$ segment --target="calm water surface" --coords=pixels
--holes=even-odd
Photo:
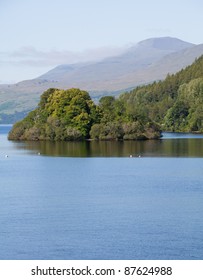
[[[49,143],[17,142],[7,141],[8,126],[0,126],[0,259],[203,259],[203,139],[202,135],[170,134],[165,134],[163,139],[155,141],[115,142],[55,143]]]

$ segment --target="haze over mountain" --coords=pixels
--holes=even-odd
[[[115,95],[139,85],[149,83],[158,80],[164,79],[168,73],[175,73],[193,62],[195,59],[203,54],[203,44],[199,45],[195,45],[175,38],[167,37],[162,38],[154,38],[145,40],[140,42],[134,46],[129,48],[126,52],[118,56],[107,58],[97,62],[81,63],[65,65],[60,65],[41,76],[35,79],[25,81],[12,85],[0,85],[0,116],[3,122],[6,118],[4,114],[15,115],[14,120],[23,117],[22,113],[25,113],[31,110],[36,106],[43,91],[49,88],[70,88],[74,87],[83,89],[89,91],[91,96],[98,100],[102,95],[109,94]]]
[[[145,69],[166,55],[175,52],[191,47],[194,45],[174,38],[164,37],[166,38],[158,38],[148,39],[139,43],[133,47],[129,48],[126,52],[118,56],[105,59],[101,61],[92,63],[69,65],[61,65],[53,69],[40,77],[40,79],[53,80],[57,80],[58,83],[64,87],[81,87],[91,91],[115,91],[124,89],[135,86],[140,82],[135,80],[128,82],[127,74],[128,75]],[[147,76],[146,78],[148,83]]]

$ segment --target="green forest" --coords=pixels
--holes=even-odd
[[[156,139],[161,137],[161,131],[186,132],[203,133],[203,55],[191,65],[182,70],[176,74],[168,75],[164,81],[158,81],[148,85],[140,86],[129,92],[125,92],[117,98],[110,96],[103,96],[96,105],[91,99],[88,92],[74,88],[66,90],[56,89],[49,89],[42,94],[38,107],[27,115],[23,120],[16,123],[9,134],[9,140],[42,140],[65,141],[90,139],[101,140],[133,140]]]
[[[138,87],[130,92],[121,95],[120,98],[124,103],[131,107],[133,116],[138,114],[142,119],[146,115],[155,122],[158,123],[163,131],[203,133],[203,56],[199,57],[193,64],[189,66],[177,73],[172,75],[168,75],[164,81],[155,82],[149,85]]]

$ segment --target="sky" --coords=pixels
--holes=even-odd
[[[123,52],[129,47],[141,41],[149,38],[170,36],[178,38],[182,40],[196,44],[203,44],[202,26],[203,28],[203,0],[197,0],[82,0],[0,0],[0,84],[7,83],[13,83],[28,79],[32,79],[41,75],[60,64],[68,64],[81,62],[98,60],[108,56],[118,55]]]

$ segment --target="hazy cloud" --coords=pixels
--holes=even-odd
[[[46,51],[48,52],[38,50],[33,47],[26,46],[22,48],[6,54],[4,53],[0,54],[0,57],[4,57],[4,61],[7,63],[15,65],[15,64],[28,65],[32,67],[44,67],[63,64],[71,64],[80,62],[84,62],[100,60],[107,57],[111,56],[115,56],[121,54],[127,47],[101,47],[96,49],[92,49],[86,50],[80,52],[76,52],[63,50],[62,51],[54,50]]]
[[[26,46],[21,48],[14,51],[6,52],[0,52],[0,83],[9,83],[18,82],[27,79],[31,79],[39,76],[50,70],[55,67],[62,64],[72,64],[81,62],[97,61],[110,56],[115,56],[121,54],[128,46],[122,48],[112,47],[102,47],[95,49],[90,49],[79,52],[70,51],[64,50],[56,50],[42,51],[30,46]]]

